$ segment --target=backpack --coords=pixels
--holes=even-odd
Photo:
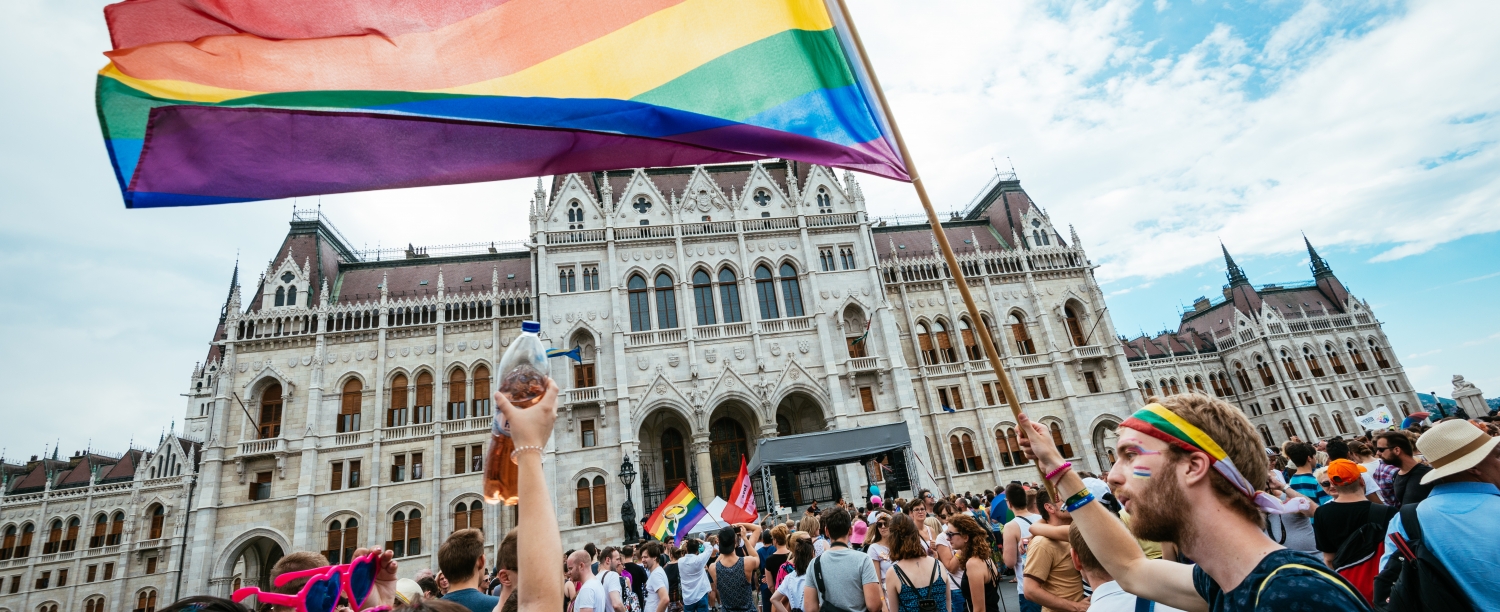
[[[1384,553],[1384,536],[1390,519],[1386,513],[1389,507],[1372,503],[1369,507],[1367,522],[1352,533],[1339,547],[1330,566],[1354,586],[1367,601],[1373,601],[1373,591],[1375,578],[1380,572],[1379,562]]]
[[[1419,504],[1406,504],[1400,510],[1401,523],[1410,537],[1402,540],[1399,533],[1390,535],[1392,542],[1397,546],[1398,556],[1402,561],[1399,577],[1394,586],[1386,609],[1390,612],[1471,612],[1474,608],[1451,575],[1430,549],[1426,547],[1417,511]]]
[[[631,586],[624,574],[619,572],[615,572],[621,587],[620,591],[622,602],[628,612],[642,612],[642,603]]]
[[[977,510],[973,510],[969,513],[976,521],[982,530],[987,533],[993,531],[989,521],[983,512]]]
[[[907,576],[898,565],[893,564],[893,568],[903,587],[912,589],[919,597],[916,608],[918,612],[939,612],[940,608],[945,611],[951,602],[945,579],[939,576],[939,562],[934,558],[933,570],[928,586],[920,588],[914,587]]]

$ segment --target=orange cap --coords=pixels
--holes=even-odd
[[[1331,482],[1337,485],[1346,485],[1361,480],[1361,473],[1368,471],[1363,465],[1353,462],[1347,459],[1338,459],[1331,462],[1326,469]]]

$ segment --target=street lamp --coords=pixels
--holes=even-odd
[[[621,509],[621,515],[626,544],[635,544],[639,539],[636,521],[636,512],[631,497],[631,489],[637,473],[627,453],[624,457],[618,476],[625,489],[625,500]]]

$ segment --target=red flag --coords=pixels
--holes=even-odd
[[[742,455],[742,462],[739,474],[730,492],[730,496],[721,514],[722,521],[731,524],[756,522],[758,515],[752,482],[749,476],[745,459]]]

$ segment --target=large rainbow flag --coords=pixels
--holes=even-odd
[[[97,78],[97,112],[127,207],[198,205],[638,167],[701,164],[780,157],[910,180],[836,0],[125,0],[104,9],[114,46]]]
[[[680,546],[685,536],[691,533],[692,528],[707,515],[707,511],[685,482],[681,482],[663,501],[645,522],[645,532],[655,539],[665,542],[669,536],[674,539],[674,545]]]

